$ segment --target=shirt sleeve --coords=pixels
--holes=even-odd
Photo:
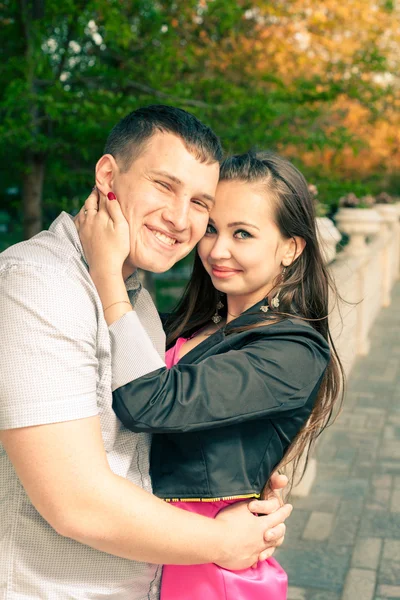
[[[84,287],[63,273],[44,266],[16,264],[9,266],[0,273],[0,335],[1,343],[0,366],[0,429],[6,429],[73,420],[93,416],[98,412],[96,390],[98,367],[96,355],[97,323],[96,311]]]
[[[165,367],[165,363],[163,362],[140,321],[135,311],[130,311],[114,323],[109,327],[112,353],[112,389],[114,390],[139,377],[160,368]]]
[[[197,364],[185,364],[181,362],[170,369],[159,369],[116,390],[113,395],[113,408],[124,425],[133,431],[166,432],[186,432],[231,425],[248,420],[269,417],[304,406],[319,386],[329,360],[329,347],[320,335],[310,328],[302,328],[297,331],[283,331],[281,327],[271,326],[266,334],[238,350],[230,350],[225,353],[211,356]]]

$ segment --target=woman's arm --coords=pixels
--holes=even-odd
[[[236,424],[248,420],[268,417],[303,406],[317,391],[329,359],[329,348],[319,334],[310,328],[285,322],[257,331],[258,339],[239,350],[233,350],[209,357],[197,364],[185,364],[183,360],[170,369],[160,368],[115,390],[113,396],[113,408],[125,426],[133,431],[172,432],[184,432],[208,429]]]

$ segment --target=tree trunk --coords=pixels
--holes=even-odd
[[[42,230],[42,204],[43,184],[45,168],[45,160],[44,156],[36,155],[31,155],[28,159],[26,165],[26,170],[23,179],[23,221],[24,239],[28,239],[38,233]]]

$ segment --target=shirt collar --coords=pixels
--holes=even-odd
[[[60,237],[68,240],[74,247],[80,256],[86,267],[88,268],[88,266],[80,239],[72,216],[69,214],[63,211],[49,227],[49,231]],[[132,292],[132,297],[130,293],[131,301],[136,300],[142,286],[136,269],[128,278],[125,282],[125,285],[128,292]]]

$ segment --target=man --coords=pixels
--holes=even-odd
[[[156,599],[159,593],[160,564],[215,562],[229,568],[241,568],[265,556],[264,535],[269,531],[278,541],[284,534],[283,522],[292,507],[283,507],[271,515],[256,519],[245,506],[234,506],[213,521],[178,509],[152,496],[149,472],[149,435],[132,433],[121,427],[112,410],[111,377],[111,348],[124,319],[107,328],[100,301],[89,274],[75,224],[70,216],[62,212],[46,233],[10,248],[0,256],[0,335],[3,350],[0,362],[0,482],[1,498],[0,541],[0,598],[52,600],[114,598],[131,600]],[[105,194],[114,188],[130,230],[131,247],[124,269],[128,294],[138,316],[134,342],[137,349],[133,362],[116,356],[113,388],[159,367],[165,342],[157,312],[146,290],[140,288],[136,268],[164,272],[192,249],[205,231],[218,179],[221,150],[217,137],[193,116],[172,107],[154,106],[134,111],[114,128],[96,168],[96,186]],[[152,363],[142,358],[143,345],[152,343],[157,350]],[[277,507],[255,502],[253,512],[265,513]],[[89,200],[86,207],[88,219],[97,210]],[[141,322],[152,340],[143,333]]]

